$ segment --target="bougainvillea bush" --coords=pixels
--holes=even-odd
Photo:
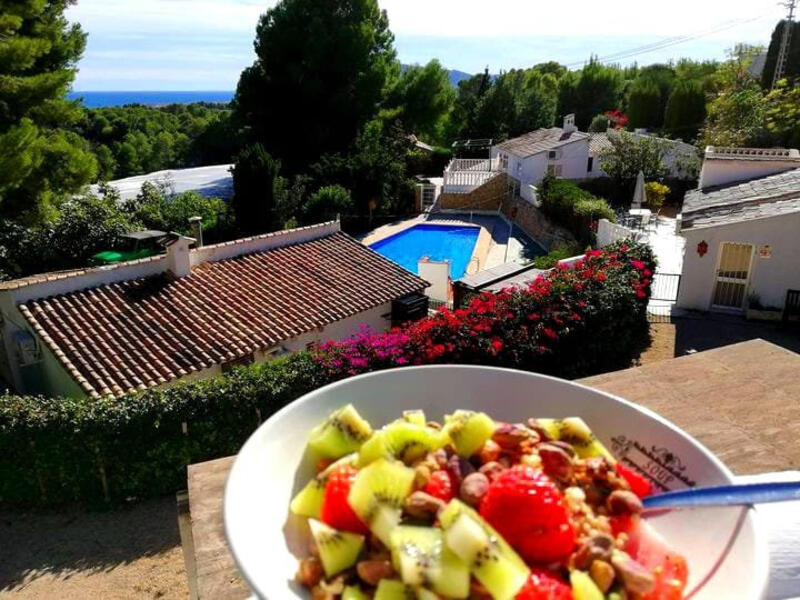
[[[619,242],[603,250],[589,251],[580,262],[569,267],[561,266],[541,276],[525,289],[508,288],[498,293],[483,293],[466,307],[453,310],[444,309],[433,316],[385,334],[363,331],[351,339],[323,344],[314,353],[316,359],[333,378],[396,366],[450,363],[496,365],[571,377],[583,375],[611,368],[630,358],[633,345],[647,332],[646,310],[655,263],[652,252],[647,246],[630,242]]]
[[[647,329],[646,308],[654,265],[652,253],[645,245],[619,243],[602,251],[591,252],[571,269],[559,268],[541,277],[528,288],[478,296],[467,307],[453,311],[446,310],[404,328],[385,333],[362,332],[348,340],[323,344],[310,353],[302,352],[266,363],[251,365],[213,379],[181,384],[114,399],[0,396],[0,504],[43,505],[73,502],[106,504],[174,492],[186,486],[186,465],[235,453],[260,422],[296,398],[334,380],[377,369],[436,363],[466,363],[513,367],[568,377],[589,375],[629,364],[632,353]]]

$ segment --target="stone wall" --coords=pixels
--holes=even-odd
[[[576,242],[575,238],[569,231],[550,222],[542,212],[525,199],[505,197],[502,207],[502,212],[518,226],[548,251],[556,244],[571,244]]]
[[[500,208],[501,212],[541,245],[549,251],[554,244],[559,243],[570,244],[576,241],[573,235],[566,230],[551,223],[539,209],[535,208],[530,201],[517,197],[512,199],[508,177],[506,173],[501,173],[468,194],[462,194],[442,193],[439,197],[438,207],[445,210],[486,210],[493,211]]]
[[[508,197],[509,191],[508,176],[503,171],[482,185],[465,194],[441,193],[438,202],[439,208],[446,210],[497,210],[498,206]]]

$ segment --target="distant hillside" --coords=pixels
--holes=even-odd
[[[468,79],[474,75],[472,74],[457,70],[448,70],[451,85],[457,88],[460,82]],[[410,65],[401,65],[402,70],[404,71],[410,67]],[[496,76],[492,76],[493,79]]]
[[[457,87],[460,82],[468,79],[473,76],[471,74],[457,70],[449,70],[450,80],[452,86]]]

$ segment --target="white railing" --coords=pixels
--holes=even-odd
[[[468,193],[480,186],[496,175],[499,171],[493,170],[493,161],[489,159],[480,160],[476,159],[454,159],[447,167],[444,173],[443,180],[443,192],[459,194]]]
[[[612,223],[606,219],[602,219],[598,222],[597,241],[598,248],[603,248],[618,240],[637,237],[637,232],[617,224]]]

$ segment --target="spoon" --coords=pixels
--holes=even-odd
[[[727,485],[722,486],[693,488],[659,494],[647,497],[642,500],[645,510],[669,508],[683,508],[709,506],[724,506],[747,505],[800,500],[800,480],[790,482],[779,482]]]

